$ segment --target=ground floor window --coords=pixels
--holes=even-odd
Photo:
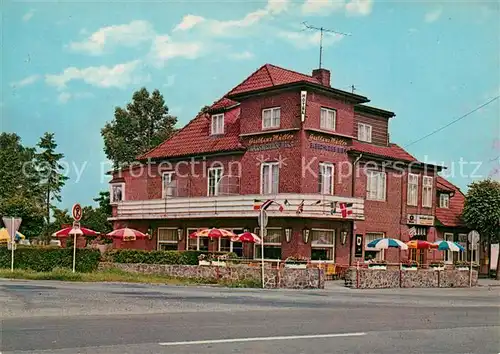
[[[374,232],[370,233],[365,234],[365,258],[364,256],[365,261],[374,260],[383,260],[385,255],[384,250],[379,250],[372,247],[368,247],[367,245],[371,242],[377,239],[384,238],[385,238],[385,234],[380,232]]]
[[[281,244],[283,237],[283,229],[279,228],[266,228],[264,238],[264,259],[273,260],[281,260]],[[254,258],[259,259],[261,258],[261,244],[254,244]],[[260,235],[258,227],[255,231],[256,235]]]
[[[458,241],[457,243],[461,245],[463,248],[467,250],[467,234],[458,234]],[[466,261],[467,259],[467,252],[457,252],[458,254],[457,259],[460,261]]]
[[[243,257],[243,246],[242,242],[234,242],[230,240],[232,239],[226,238],[220,238],[218,247],[219,251],[224,252],[231,252],[235,253],[238,257]],[[232,232],[237,235],[238,235],[244,232],[243,229],[225,229]]]
[[[158,232],[157,243],[158,241],[157,250],[178,250],[178,233],[177,228],[158,228]]]
[[[186,248],[187,250],[204,251],[208,251],[209,242],[209,238],[207,237],[203,237],[191,238],[190,236],[193,232],[204,229],[203,228],[199,228],[201,229],[187,229],[187,237]]]
[[[412,261],[416,261],[419,265],[421,265],[425,263],[425,252],[428,250],[423,249],[419,249],[411,248],[410,250],[409,248],[410,254],[410,258]]]
[[[449,251],[444,251],[444,262],[447,263],[453,263],[453,252]],[[453,237],[454,237],[453,233],[444,233],[444,241],[453,241]]]
[[[311,260],[333,261],[335,257],[335,230],[317,229],[313,229],[311,232]]]

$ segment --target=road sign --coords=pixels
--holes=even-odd
[[[18,230],[22,220],[23,219],[19,218],[3,217],[2,219],[5,226],[6,227],[9,234],[12,242],[15,240],[15,235]]]
[[[263,210],[259,213],[258,222],[259,226],[264,228],[267,227],[268,221],[268,216],[266,211],[264,210]],[[262,221],[261,219],[262,217]]]
[[[476,244],[479,242],[480,237],[479,233],[475,230],[474,230],[470,232],[469,231],[468,238],[469,243]]]
[[[72,214],[73,218],[75,221],[79,221],[81,219],[82,215],[82,210],[81,205],[77,203],[78,204],[74,204],[72,208]]]

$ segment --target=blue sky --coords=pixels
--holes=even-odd
[[[332,86],[347,90],[354,84],[358,93],[369,97],[372,105],[397,113],[390,125],[390,140],[403,146],[439,128],[500,94],[499,3],[474,1],[462,2],[431,1],[408,2],[355,0],[335,1],[270,1],[126,2],[13,2],[3,1],[1,131],[17,132],[25,145],[34,145],[45,131],[54,132],[61,152],[65,153],[70,179],[64,188],[62,206],[69,207],[75,202],[89,204],[99,191],[109,188],[101,170],[107,169],[100,129],[113,118],[114,107],[126,105],[135,90],[143,86],[160,89],[172,114],[178,115],[180,127],[188,122],[202,106],[214,102],[265,62],[306,73],[318,66],[318,34],[303,30],[302,21],[353,35],[349,36],[326,36],[323,65],[332,71]],[[464,189],[472,180],[491,175],[500,162],[500,103],[496,101],[436,134],[408,147],[408,151],[423,161],[435,162],[449,166],[450,180]],[[466,161],[461,175],[459,164],[460,159]],[[476,169],[475,160],[482,164]]]

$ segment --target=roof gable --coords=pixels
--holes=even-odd
[[[381,156],[381,157],[410,162],[418,161],[415,157],[410,154],[405,150],[399,146],[391,143],[387,146],[376,145],[371,143],[367,143],[361,142],[357,140],[353,140],[350,150],[365,153],[370,155]]]
[[[449,206],[448,208],[440,208],[438,203],[436,210],[436,217],[444,226],[453,227],[464,227],[465,225],[461,217],[465,202],[465,196],[460,190],[460,189],[447,180],[440,176],[438,176],[436,180],[437,185],[438,189],[454,192],[453,196],[450,197]]]

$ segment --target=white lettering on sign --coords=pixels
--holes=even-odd
[[[305,120],[306,109],[307,97],[307,91],[301,91],[301,122],[304,122]]]

